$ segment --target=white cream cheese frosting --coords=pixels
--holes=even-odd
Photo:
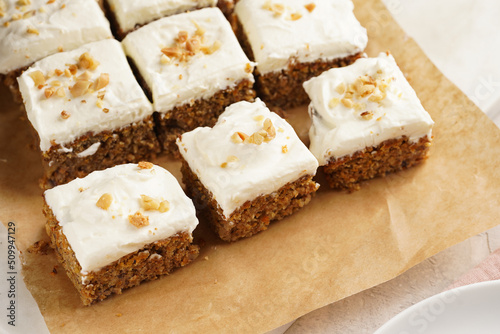
[[[53,143],[62,145],[69,144],[87,132],[99,133],[106,130],[116,130],[142,120],[153,113],[152,106],[136,80],[128,63],[121,44],[117,40],[108,39],[91,43],[75,50],[52,55],[34,64],[18,78],[19,87],[23,98],[28,118],[39,136],[40,140],[40,149],[44,152],[49,150]],[[95,69],[77,68],[74,75],[63,73],[72,65],[78,64],[81,56],[86,53],[99,63]],[[73,96],[72,89],[82,75],[87,75],[91,90],[77,97]],[[45,83],[43,87],[36,87],[33,75],[41,72],[45,77]],[[96,85],[101,75],[108,75],[109,83],[101,89],[97,89]],[[47,98],[46,90],[52,90],[53,94]],[[58,75],[54,71],[64,72]],[[60,91],[64,96],[59,96]]]
[[[244,101],[230,105],[221,115],[213,128],[205,127],[200,127],[190,132],[185,133],[177,141],[180,153],[203,184],[212,193],[227,219],[239,207],[261,195],[272,193],[288,183],[295,181],[304,175],[315,175],[318,166],[318,162],[301,141],[289,123],[267,108],[261,100],[257,99],[254,103]],[[266,119],[270,120],[275,130],[275,137],[267,142],[263,142],[259,145],[253,143],[235,142],[233,136],[238,132],[249,136],[263,129]]]
[[[107,0],[112,10],[121,29],[125,32],[132,30],[137,25],[141,25],[160,18],[184,12],[198,8],[211,7],[215,6],[217,4],[217,0],[150,0],[146,1],[128,0]]]
[[[259,73],[264,74],[285,69],[292,60],[304,63],[320,60],[331,60],[356,54],[363,51],[367,43],[367,37],[366,30],[362,27],[353,14],[353,7],[352,0],[239,0],[235,6],[235,13],[251,46]]]
[[[216,92],[233,87],[241,80],[247,79],[253,82],[253,64],[248,59],[242,50],[233,32],[229,23],[218,8],[205,8],[194,12],[179,14],[161,19],[151,23],[129,34],[122,42],[128,55],[132,58],[152,93],[154,109],[159,112],[166,112],[174,107],[193,102],[198,99],[205,99],[213,96]],[[177,57],[164,55],[161,50],[166,49],[186,50],[184,42],[180,47],[174,46],[181,32],[186,32],[189,38],[201,38],[202,46],[210,50],[206,52],[199,51],[183,62]]]
[[[416,94],[397,65],[392,55],[381,53],[377,58],[360,58],[353,64],[346,67],[332,69],[304,83],[304,87],[312,102],[309,107],[312,124],[309,134],[310,138],[310,150],[316,157],[321,165],[326,165],[330,158],[338,158],[355,153],[368,147],[376,146],[388,139],[395,139],[407,136],[412,143],[427,135],[429,141],[432,137],[432,129],[434,122],[422,105]],[[349,90],[354,91],[353,97],[347,96]]]
[[[62,50],[66,51],[74,49],[84,44],[108,38],[112,38],[109,23],[95,0],[57,0],[53,1],[41,0],[20,1],[14,0],[0,0],[0,74],[5,74],[9,72],[26,66],[49,55],[56,53]]]
[[[58,221],[82,269],[82,273],[96,271],[128,254],[132,253],[153,242],[168,238],[180,232],[192,233],[198,223],[193,203],[184,193],[174,176],[158,165],[148,169],[139,168],[137,164],[126,164],[100,171],[96,171],[81,179],[76,179],[66,184],[47,190],[44,195],[45,199]],[[141,195],[145,195],[159,201],[169,201],[169,211],[144,210],[141,201]],[[148,217],[149,225],[140,227],[131,224],[128,217],[138,212]],[[111,195],[111,204],[107,209],[97,206],[97,202],[105,194]]]

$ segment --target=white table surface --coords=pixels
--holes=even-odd
[[[386,5],[405,32],[416,41],[436,66],[472,100],[500,127],[500,67],[497,59],[500,52],[500,0],[383,0]],[[484,260],[491,252],[500,247],[500,225],[486,232],[473,237],[430,258],[390,281],[314,311],[273,332],[273,334],[332,333],[372,333],[386,322],[403,310],[420,301],[444,290],[462,275]]]

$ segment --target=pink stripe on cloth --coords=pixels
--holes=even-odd
[[[456,288],[462,286],[480,282],[500,279],[500,248],[494,252],[489,255],[486,259],[473,269],[468,272],[462,276],[456,281],[447,288],[450,289]]]

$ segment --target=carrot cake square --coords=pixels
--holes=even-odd
[[[288,108],[308,103],[309,99],[302,86],[303,82],[333,67],[340,67],[350,64],[360,56],[367,44],[366,30],[362,27],[353,14],[353,5],[351,0],[312,0],[308,1],[298,0],[239,0],[235,6],[235,12],[238,22],[237,34],[245,50],[251,59],[257,62],[256,71],[256,87],[258,94],[266,103],[284,108]]]
[[[135,0],[105,0],[104,4],[114,30],[115,34],[119,39],[123,39],[128,33],[141,26],[158,19],[164,17],[207,7],[213,7],[217,4],[217,0],[180,0],[175,1],[169,0],[139,1]]]
[[[198,223],[193,203],[184,193],[176,179],[167,170],[146,161],[138,164],[126,164],[91,173],[87,176],[53,188],[44,193],[44,213],[47,220],[46,229],[59,261],[79,293],[83,304],[88,305],[106,298],[112,294],[120,294],[125,289],[138,285],[142,282],[156,279],[169,273],[176,268],[185,266],[196,258],[200,248],[192,243],[192,233]]]
[[[241,100],[253,100],[255,93],[253,89],[253,63],[249,61],[239,44],[228,22],[218,8],[206,8],[197,11],[170,16],[151,23],[129,34],[122,42],[128,55],[138,70],[138,76],[142,78],[143,86],[153,101],[157,131],[160,142],[167,153],[178,152],[174,141],[181,133],[192,130],[199,126],[213,126],[226,106]]]
[[[346,67],[332,69],[304,83],[305,89],[312,101],[309,107],[312,124],[310,131],[310,149],[324,169],[329,185],[333,188],[353,190],[359,189],[361,181],[366,180],[411,167],[426,159],[432,138],[432,128],[434,123],[394,60],[393,56],[388,53],[381,53],[377,58],[360,58],[353,64]]]
[[[270,222],[282,219],[308,204],[318,188],[318,184],[312,180],[319,163],[299,138],[289,123],[267,108],[263,102],[257,99],[254,103],[244,101],[233,104],[226,109],[213,128],[201,127],[183,134],[177,141],[182,158],[182,172],[188,195],[192,197],[203,214],[209,221],[221,239],[228,241],[232,241],[251,236],[267,228]]]
[[[115,40],[107,39],[102,41],[91,43],[72,51],[55,54],[35,63],[18,78],[19,85],[27,115],[38,139],[45,172],[42,187],[47,188],[67,182],[77,177],[82,177],[95,170],[103,169],[119,164],[151,159],[160,149],[154,130],[153,111],[152,106],[133,75],[120,43]]]
[[[0,80],[3,75],[5,84],[9,86],[18,102],[21,102],[17,85],[16,78],[31,64],[49,55],[62,51],[67,51],[77,48],[84,44],[112,37],[109,23],[96,1],[80,0],[0,0]]]

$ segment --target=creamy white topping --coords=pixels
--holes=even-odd
[[[87,132],[99,133],[106,130],[115,130],[139,121],[153,113],[152,106],[137,82],[127,61],[121,45],[117,40],[106,39],[102,41],[91,43],[73,51],[55,54],[36,63],[23,73],[18,79],[20,89],[29,119],[40,138],[40,149],[45,152],[50,149],[52,140],[57,144],[68,144]],[[95,81],[103,74],[109,74],[109,83],[104,87],[92,93],[86,93],[75,98],[69,88],[74,86],[77,78],[86,72],[90,75],[89,81],[94,82],[90,87],[95,89]],[[63,71],[73,64],[77,64],[80,56],[86,52],[100,64],[93,70],[78,69],[75,75],[68,77],[63,74],[58,76],[53,72],[57,69]],[[36,87],[32,76],[35,71],[39,71],[46,76],[52,73],[52,77],[46,80],[46,85],[40,89]],[[45,94],[45,90],[53,87],[55,91],[48,99]],[[63,89],[65,96],[60,98],[56,93],[59,88]],[[53,86],[54,81],[59,81],[58,86]],[[62,116],[63,110],[68,116]]]
[[[236,103],[226,108],[213,128],[201,127],[184,134],[176,141],[181,154],[206,188],[211,192],[227,219],[239,207],[247,201],[251,201],[260,195],[272,193],[288,183],[295,181],[305,175],[315,175],[319,163],[300,140],[289,123],[267,108],[263,102],[258,99],[253,103],[244,101]],[[237,131],[249,135],[262,130],[266,119],[270,119],[276,132],[275,138],[267,142],[263,142],[259,145],[251,143],[235,143],[232,137]]]
[[[21,6],[17,0],[0,0],[7,6],[3,18],[0,14],[0,74],[5,74],[13,70],[21,68],[47,56],[63,50],[71,50],[87,43],[113,37],[108,22],[96,1],[92,0],[57,0],[51,3],[46,0],[29,0],[30,5]]]
[[[77,157],[81,158],[89,156],[91,156],[96,153],[99,148],[101,144],[100,142],[97,142],[93,144],[85,150],[77,154]]]
[[[255,60],[258,64],[256,69],[262,74],[284,70],[292,60],[305,63],[320,60],[329,60],[349,56],[363,51],[367,43],[367,37],[366,30],[362,27],[353,14],[353,5],[351,0],[313,0],[309,1],[299,0],[239,0],[235,7],[235,12],[241,24],[252,49]]]
[[[123,42],[126,52],[134,61],[147,84],[152,92],[154,109],[159,112],[165,112],[177,106],[193,102],[198,99],[205,99],[212,96],[217,92],[235,86],[240,80],[247,79],[253,81],[253,64],[248,59],[242,50],[233,32],[229,23],[218,8],[206,8],[189,13],[180,14],[164,18],[151,23],[127,35]],[[215,51],[209,55],[200,51],[186,61],[182,61],[174,57],[168,57],[160,51],[164,48],[174,47],[180,31],[186,31],[189,37],[196,36],[196,30],[203,31],[202,41],[204,46],[214,46]]]
[[[193,203],[184,193],[176,179],[166,170],[158,166],[148,169],[140,169],[136,163],[116,166],[103,171],[96,171],[81,179],[76,179],[64,185],[58,186],[45,192],[45,199],[58,221],[82,269],[82,273],[96,271],[128,254],[132,253],[153,242],[170,237],[180,232],[192,233],[198,223]],[[145,195],[160,201],[168,201],[170,205],[169,211],[164,212],[153,210],[144,211],[141,204],[141,195]],[[149,226],[137,227],[129,223],[129,215],[133,215],[138,211],[149,218]],[[101,196],[106,193],[111,195],[112,202],[107,210],[96,205]]]
[[[217,0],[151,0],[147,1],[127,0],[107,0],[114,13],[120,28],[125,32],[132,30],[137,25],[141,25],[163,17],[184,12],[198,8],[211,7],[215,6],[217,4]]]
[[[430,116],[424,109],[420,101],[412,88],[397,65],[392,55],[382,53],[376,58],[361,58],[351,65],[346,67],[332,69],[304,83],[304,87],[312,101],[309,107],[309,112],[312,119],[312,125],[310,129],[310,149],[319,161],[320,165],[326,165],[331,157],[337,158],[352,154],[367,147],[376,146],[386,140],[400,138],[405,135],[410,141],[415,142],[426,136],[431,140],[433,123]],[[346,98],[343,87],[346,91],[350,84],[354,84],[361,76],[366,81],[366,85],[362,85],[355,91],[362,92],[367,96],[362,97],[356,92],[352,98]]]

